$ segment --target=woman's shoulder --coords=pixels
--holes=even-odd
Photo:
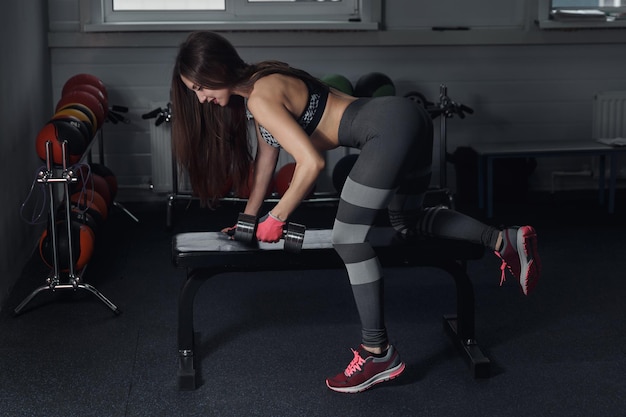
[[[254,90],[264,92],[268,90],[273,91],[290,88],[302,82],[299,78],[293,76],[277,73],[273,73],[264,76],[258,79],[254,84]]]
[[[297,78],[281,74],[269,74],[257,80],[248,98],[248,103],[257,103],[261,102],[266,103],[269,101],[277,102],[281,102],[295,94],[301,94],[301,90],[307,92],[307,88],[303,81]]]

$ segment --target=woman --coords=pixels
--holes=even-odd
[[[493,250],[503,260],[502,281],[507,268],[518,279],[525,295],[535,287],[540,273],[535,230],[529,226],[500,230],[443,207],[422,209],[422,198],[428,187],[431,175],[433,128],[431,119],[424,109],[412,101],[401,97],[355,98],[328,87],[307,73],[277,61],[267,61],[252,65],[244,62],[230,43],[219,35],[209,32],[195,32],[181,45],[173,71],[172,88],[174,150],[178,161],[188,172],[193,189],[202,201],[211,203],[233,185],[237,187],[247,183],[252,163],[254,170],[253,186],[245,208],[245,214],[258,215],[275,168],[280,147],[295,159],[296,166],[291,185],[276,205],[258,221],[257,239],[266,242],[276,242],[281,238],[284,224],[312,187],[324,166],[323,152],[342,146],[360,148],[359,156],[343,187],[332,234],[332,243],[345,264],[362,324],[362,342],[344,372],[326,380],[328,388],[341,392],[358,392],[399,375],[405,367],[396,350],[389,343],[383,316],[383,283],[381,267],[366,237],[378,210],[388,208],[391,223],[400,238],[422,235],[465,240],[481,244]],[[258,143],[255,158],[250,153],[246,128],[248,119],[254,121]]]

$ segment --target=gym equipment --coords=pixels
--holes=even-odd
[[[69,109],[70,110],[75,110],[81,112],[89,121],[91,123],[94,135],[101,126],[98,123],[96,116],[92,110],[87,106],[80,103],[70,103],[59,107],[56,113]]]
[[[76,207],[72,207],[69,215],[70,221],[80,224],[83,224],[90,228],[94,234],[94,235],[98,235],[99,226],[99,222],[91,215],[89,211],[82,210]],[[65,216],[64,210],[59,210],[57,213],[57,218],[62,220]]]
[[[97,122],[97,126],[101,127],[105,119],[105,111],[99,100],[93,95],[85,91],[73,90],[63,95],[56,105],[55,111],[58,111],[68,105],[77,103],[85,106],[90,109],[95,116]]]
[[[407,93],[403,96],[415,102],[420,105],[426,109],[430,112],[433,107],[434,103],[430,102],[422,93],[415,91],[411,91]],[[432,113],[431,116],[432,118]]]
[[[332,176],[332,182],[337,194],[341,194],[342,189],[349,174],[356,161],[358,158],[358,154],[350,154],[341,158],[335,165],[333,169]]]
[[[106,117],[108,110],[108,102],[107,97],[103,94],[101,90],[94,86],[89,84],[80,84],[73,87],[67,93],[75,91],[83,91],[88,93],[96,97],[102,106]]]
[[[70,220],[69,227],[65,219],[55,221],[58,229],[68,229],[72,235],[72,239],[69,239],[69,234],[63,233],[58,235],[57,244],[59,266],[63,272],[69,271],[69,265],[70,259],[75,269],[81,271],[90,260],[93,253],[95,237],[93,230],[85,224]],[[48,267],[52,268],[54,264],[53,245],[52,246],[50,227],[43,231],[39,243],[39,247],[41,258]]]
[[[174,235],[172,243],[172,261],[176,267],[185,269],[186,274],[178,300],[178,352],[179,358],[178,385],[180,390],[195,390],[198,384],[196,376],[199,365],[206,352],[201,355],[196,354],[196,341],[200,340],[194,325],[194,298],[203,284],[218,275],[229,272],[244,272],[343,269],[344,265],[331,244],[331,230],[308,230],[304,239],[301,252],[297,254],[285,253],[279,245],[260,243],[256,247],[234,240],[222,232],[191,232]],[[484,252],[484,247],[463,241],[428,238],[399,243],[394,240],[395,230],[385,227],[372,229],[368,237],[384,267],[434,267],[445,271],[454,279],[456,286],[456,314],[443,315],[444,328],[466,359],[475,378],[487,378],[490,373],[490,361],[483,354],[475,339],[474,294],[473,285],[464,267],[466,261],[481,259]]]
[[[172,112],[171,103],[167,103],[165,109],[161,108],[157,108],[147,113],[142,115],[142,119],[150,119],[155,118],[155,126],[158,126],[165,122],[168,123],[171,121],[172,116]]]
[[[248,245],[257,244],[256,237],[256,232],[258,224],[257,217],[243,213],[240,213],[238,217],[236,228],[233,236],[235,240],[239,241]],[[285,251],[293,253],[298,253],[301,251],[306,229],[304,225],[289,222],[283,232],[284,246],[283,245]]]
[[[67,107],[60,110],[53,115],[53,120],[59,118],[63,118],[67,116],[75,118],[81,121],[88,129],[90,133],[89,141],[91,141],[96,132],[96,129],[91,120],[85,113],[77,109]]]
[[[68,79],[65,83],[62,89],[62,96],[69,92],[76,86],[81,85],[91,85],[95,87],[108,99],[108,94],[105,86],[103,82],[97,77],[91,74],[81,73],[73,76]]]
[[[70,217],[72,212],[82,213],[83,214],[90,217],[98,226],[104,224],[105,218],[100,210],[96,205],[92,204],[86,207],[86,206],[79,204],[75,202],[70,202]],[[94,231],[98,228],[92,228]]]
[[[79,192],[82,190],[88,190],[93,191],[102,197],[108,209],[113,205],[113,201],[108,183],[105,178],[97,174],[84,172],[81,168],[77,183],[73,185],[72,190],[75,192]]]
[[[103,220],[106,220],[108,216],[108,206],[104,198],[98,193],[93,190],[89,189],[85,189],[78,192],[71,194],[70,198],[70,202],[74,205],[80,209],[88,209],[92,208],[98,211],[102,216]]]
[[[42,237],[40,244],[40,251],[45,262],[50,266],[51,270],[44,285],[37,288],[14,309],[14,314],[18,315],[38,294],[44,291],[51,291],[68,290],[75,291],[79,289],[87,290],[93,294],[117,315],[121,310],[94,287],[82,281],[82,276],[87,268],[87,264],[93,250],[94,232],[87,224],[87,217],[79,217],[87,211],[72,206],[69,196],[71,184],[77,182],[76,171],[68,167],[69,155],[67,140],[61,143],[61,160],[60,167],[53,168],[53,140],[47,140],[45,144],[45,156],[46,166],[37,173],[37,182],[47,187],[49,203],[49,220],[46,235]],[[56,192],[60,186],[64,198],[59,199]],[[57,210],[58,201],[63,201],[63,209]],[[75,222],[74,217],[81,220]],[[73,213],[78,210],[78,214]]]
[[[51,120],[52,121],[57,121],[61,123],[67,123],[80,131],[83,137],[85,146],[91,142],[92,138],[92,134],[90,126],[79,119],[73,116],[67,115],[59,115],[55,114]]]
[[[92,173],[100,176],[105,179],[109,187],[109,191],[111,195],[111,199],[114,200],[117,194],[118,188],[118,184],[117,179],[115,175],[111,169],[102,164],[90,163],[90,168]]]
[[[54,164],[59,165],[63,164],[62,144],[67,142],[68,158],[69,163],[73,164],[79,161],[81,156],[85,150],[87,145],[83,134],[77,126],[62,120],[51,120],[43,126],[37,135],[35,148],[38,155],[44,162],[47,157],[47,143],[51,144],[50,155]]]
[[[114,124],[121,122],[126,124],[131,123],[129,119],[119,113],[128,113],[128,108],[124,106],[114,105],[107,110],[106,115],[106,121],[109,121]]]
[[[439,188],[447,188],[447,163],[451,158],[447,151],[447,119],[456,115],[463,120],[467,114],[473,114],[473,109],[460,103],[453,102],[448,95],[447,86],[441,83],[440,87],[439,102],[435,103],[428,101],[424,95],[416,91],[410,91],[403,96],[423,106],[428,112],[433,120],[441,116],[440,123],[440,137],[439,142],[440,164],[440,179]]]
[[[359,78],[354,88],[354,95],[357,97],[371,97],[392,96],[396,94],[395,86],[392,80],[385,74],[378,72],[373,72],[364,75]]]
[[[320,79],[320,80],[329,86],[336,89],[342,92],[350,95],[354,95],[354,89],[352,84],[349,79],[342,75],[338,74],[329,74]]]

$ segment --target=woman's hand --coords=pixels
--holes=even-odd
[[[233,225],[235,226],[227,227],[222,229],[221,232],[228,235],[231,239],[234,239],[235,232],[237,227],[237,225]]]
[[[267,215],[260,219],[257,228],[256,234],[257,240],[262,242],[275,243],[281,239],[283,235],[283,227],[285,224],[285,222],[273,216],[270,211]]]

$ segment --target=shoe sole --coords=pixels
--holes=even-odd
[[[534,289],[537,284],[541,271],[541,262],[538,254],[537,241],[537,235],[535,230],[530,226],[524,226],[518,231],[517,238],[517,248],[520,261],[520,283],[523,292],[526,296]]]
[[[368,380],[359,385],[355,386],[342,388],[338,387],[333,387],[329,385],[328,380],[326,380],[326,384],[328,388],[334,391],[344,393],[357,393],[362,392],[366,390],[379,383],[383,382],[388,381],[397,377],[405,370],[405,366],[404,362],[402,362],[394,367],[378,374],[374,376]]]

